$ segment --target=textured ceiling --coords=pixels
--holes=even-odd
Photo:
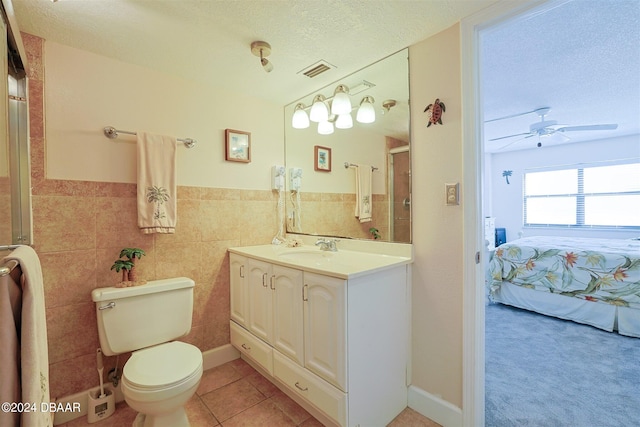
[[[577,0],[568,2],[554,2],[558,6],[542,12],[535,12],[482,34],[481,69],[484,119],[489,120],[546,107],[551,108],[544,120],[555,120],[560,125],[618,124],[618,129],[611,131],[606,130],[569,132],[543,137],[539,140],[537,136],[525,139],[515,137],[492,142],[487,140],[508,135],[528,132],[530,124],[541,121],[535,113],[489,123],[485,127],[485,147],[493,152],[535,147],[539,141],[543,146],[597,139],[607,137],[638,134],[640,130],[640,0],[613,0],[599,1]],[[640,141],[637,155],[640,156]]]
[[[285,105],[372,63],[449,27],[464,17],[493,4],[497,0],[318,0],[314,1],[288,0],[60,0],[54,3],[48,0],[13,0],[20,30],[63,44],[215,86],[229,88]],[[640,128],[640,0],[578,0],[570,2],[555,1],[552,10],[528,15],[482,33],[482,89],[484,118],[492,119],[545,107],[552,107],[546,119],[569,125],[618,123],[617,131],[568,132],[569,140],[556,134],[542,141],[544,145],[593,139],[606,136],[638,134]],[[534,113],[486,124],[484,145],[491,150],[499,150],[514,139],[501,140],[493,144],[488,139],[529,131],[530,124],[540,120]],[[273,46],[270,60],[276,68],[266,74],[250,51],[250,43],[256,40],[265,40]],[[298,72],[322,59],[337,67],[312,80]],[[515,143],[503,150],[533,147],[538,142],[537,136]]]
[[[491,4],[497,0],[465,1],[441,0],[437,1],[411,0],[394,1],[374,0],[325,0],[309,1],[221,0],[215,1],[189,0],[60,0],[54,3],[48,0],[13,0],[20,29],[59,43],[206,83],[245,92],[284,105],[367,65],[424,39],[456,23],[461,19]],[[269,75],[263,71],[257,58],[250,53],[251,41],[266,40],[272,47],[271,61],[275,68]],[[338,68],[312,79],[297,73],[320,60],[325,60]]]

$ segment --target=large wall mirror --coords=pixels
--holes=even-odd
[[[0,104],[0,246],[32,243],[32,234],[28,132],[28,117],[26,97],[26,80],[25,69],[20,52],[22,48],[20,36],[12,15],[7,15],[3,4],[0,16],[0,52],[2,71],[0,90],[1,99]]]
[[[285,158],[287,171],[286,188],[287,200],[286,205],[287,231],[293,233],[411,243],[411,202],[408,50],[405,49],[285,106]],[[369,205],[371,214],[371,221],[362,221],[356,214],[356,176],[359,170],[371,169],[371,196]],[[314,116],[313,101],[323,101],[329,111],[329,120],[318,122],[311,120],[307,125],[305,117]],[[332,114],[332,106],[344,100],[344,92],[352,105],[348,112]]]

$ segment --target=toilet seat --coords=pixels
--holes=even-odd
[[[193,381],[196,376],[198,380],[202,373],[202,353],[196,346],[179,341],[173,341],[133,352],[130,358],[126,363],[123,370],[123,378],[128,388],[149,392],[155,390],[170,389]]]

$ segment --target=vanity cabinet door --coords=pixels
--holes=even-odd
[[[247,294],[248,290],[247,286],[246,273],[247,258],[236,254],[230,253],[230,315],[232,320],[241,325],[247,327]]]
[[[330,383],[347,393],[346,378],[346,280],[304,272],[304,279],[304,358],[304,366]]]
[[[303,354],[304,343],[303,338],[303,306],[302,301],[303,271],[280,266],[274,264],[272,282],[274,290],[273,308],[274,316],[274,346],[283,354],[301,365],[304,363]]]
[[[267,343],[272,344],[273,332],[273,292],[270,285],[272,272],[272,264],[249,258],[247,262],[248,296],[248,328],[253,334]]]

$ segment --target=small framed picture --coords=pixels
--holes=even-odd
[[[246,132],[230,129],[225,129],[225,160],[228,161],[243,162],[247,163],[251,162],[251,136],[250,132]]]
[[[314,146],[314,171],[329,172],[331,171],[331,148],[320,146]]]

